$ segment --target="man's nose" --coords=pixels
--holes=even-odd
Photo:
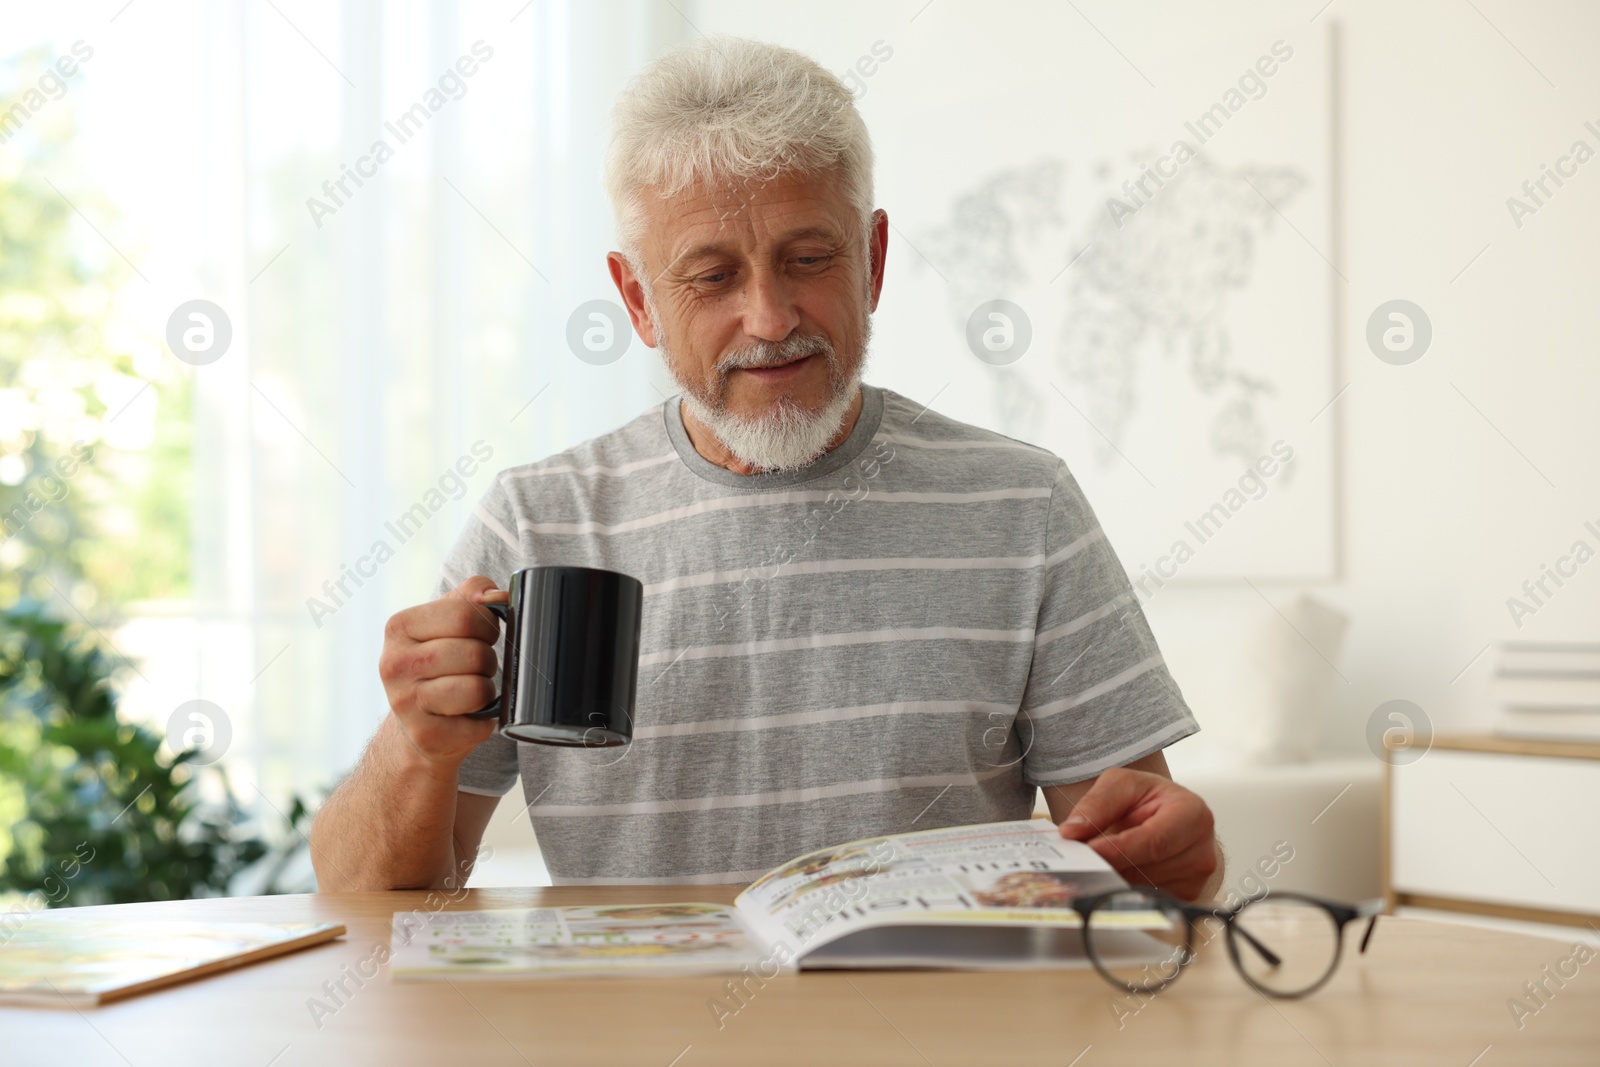
[[[783,278],[769,271],[756,271],[747,288],[743,319],[744,330],[747,335],[775,342],[785,339],[799,325],[800,317],[787,283]]]

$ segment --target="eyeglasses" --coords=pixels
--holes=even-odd
[[[1345,926],[1361,918],[1369,919],[1358,950],[1364,954],[1386,902],[1378,898],[1350,906],[1295,892],[1271,892],[1222,908],[1185,903],[1157,889],[1125,888],[1078,899],[1071,905],[1081,918],[1085,951],[1099,974],[1111,984],[1132,993],[1152,993],[1166,988],[1194,958],[1196,928],[1209,919],[1221,922],[1231,960],[1247,984],[1265,995],[1291,999],[1307,996],[1327,983],[1341,960]],[[1202,935],[1208,943],[1214,935],[1209,929]]]

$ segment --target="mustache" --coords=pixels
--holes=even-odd
[[[725,356],[717,364],[716,371],[719,377],[724,379],[735,369],[779,365],[813,355],[823,355],[832,363],[836,358],[834,347],[824,335],[793,335],[780,342],[760,341]]]

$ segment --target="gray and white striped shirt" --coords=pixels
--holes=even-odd
[[[1065,463],[1047,451],[938,415],[889,390],[866,386],[858,424],[843,445],[802,470],[744,477],[710,463],[692,448],[673,398],[617,430],[542,461],[501,471],[443,565],[439,595],[476,573],[503,585],[519,566],[558,564],[601,567],[635,575],[645,584],[634,742],[618,749],[571,749],[490,738],[470,754],[458,773],[462,791],[499,796],[521,779],[534,828],[555,883],[744,882],[798,853],[869,835],[1029,817],[1037,786],[1078,781],[1157,750],[1199,729],[1165,666],[1123,570]]]

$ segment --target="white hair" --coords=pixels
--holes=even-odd
[[[694,40],[661,56],[639,73],[619,95],[612,112],[612,133],[605,159],[605,184],[614,212],[620,249],[648,289],[640,249],[644,228],[644,191],[651,188],[665,199],[701,181],[764,181],[786,174],[836,174],[861,221],[863,246],[869,241],[873,206],[873,155],[869,135],[850,91],[839,78],[801,52],[765,42],[721,35]]]

